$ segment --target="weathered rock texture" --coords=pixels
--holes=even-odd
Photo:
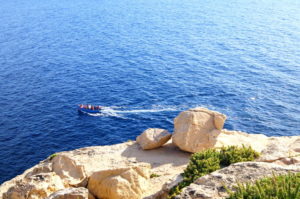
[[[88,189],[81,187],[79,188],[73,188],[63,189],[56,192],[52,194],[48,197],[45,199],[89,199],[89,193]]]
[[[61,179],[61,178],[54,173],[52,172],[48,172],[50,173],[41,173],[29,176],[26,177],[17,181],[9,188],[8,188],[7,192],[3,194],[3,199],[36,199],[45,198],[52,193],[58,190],[66,188]]]
[[[78,187],[82,186],[86,186],[87,181],[87,177],[86,176],[84,166],[82,165],[77,164],[77,162],[70,157],[69,157],[65,155],[61,155],[59,154],[52,159],[52,167],[53,171],[63,179],[71,186]]]
[[[150,128],[146,130],[145,130],[142,134],[138,136],[136,140],[140,145],[143,149],[152,149],[157,148],[161,146],[167,142],[171,137],[171,135],[168,131],[164,129],[154,128]]]
[[[145,163],[130,167],[130,166],[123,168],[119,168],[104,170],[95,173],[91,175],[89,179],[88,188],[92,194],[99,198],[121,199],[140,199],[147,190],[149,186],[148,181],[150,174],[150,164],[145,164]]]
[[[199,107],[180,113],[175,119],[174,122],[174,132],[172,137],[173,143],[181,149],[185,151],[192,152],[198,152],[205,149],[214,147],[216,143],[216,137],[220,134],[227,116],[220,113],[203,108]]]
[[[270,162],[279,164],[284,165],[299,165],[300,167],[300,136],[285,136],[283,137],[272,137],[268,138],[268,140],[267,144],[263,150],[261,152],[261,157],[256,161]]]
[[[71,151],[58,153],[51,161],[47,160],[42,162],[36,166],[26,171],[21,175],[11,180],[4,183],[0,186],[0,199],[4,194],[12,194],[12,190],[16,190],[13,194],[24,195],[28,194],[32,183],[26,180],[29,177],[33,175],[38,175],[44,172],[55,176],[52,181],[55,182],[56,187],[47,191],[46,198],[51,194],[59,190],[67,188],[72,184],[78,185],[85,181],[83,177],[87,178],[98,172],[114,169],[130,168],[145,163],[151,165],[151,169],[147,180],[145,177],[145,181],[148,181],[148,186],[146,191],[143,191],[142,198],[156,198],[156,194],[160,192],[164,184],[182,172],[187,164],[188,163],[190,154],[182,151],[172,144],[168,143],[159,148],[151,150],[144,150],[135,142],[128,142],[109,146],[98,146],[83,148]],[[23,196],[14,197],[10,197],[4,199],[24,199]],[[156,174],[160,176],[149,179],[151,174]],[[125,175],[126,172],[117,175],[118,179],[122,179],[121,175]],[[35,197],[35,199],[43,199],[46,197],[41,197]],[[47,183],[51,188],[51,183]],[[68,162],[64,165],[62,162]],[[111,177],[110,180],[115,178]],[[57,172],[51,172],[55,170]],[[132,175],[138,175],[137,173]]]
[[[52,160],[48,159],[42,162],[11,180],[4,183],[0,187],[0,198],[7,199],[44,199],[54,193],[59,197],[67,191],[57,192],[66,188],[87,186],[90,190],[88,198],[95,199],[91,193],[98,197],[109,198],[131,198],[158,199],[165,198],[170,188],[182,180],[180,175],[188,163],[190,154],[181,150],[194,152],[208,148],[235,145],[245,145],[250,146],[261,153],[261,157],[254,163],[239,163],[202,177],[185,189],[180,198],[214,198],[223,197],[224,191],[221,186],[224,181],[228,186],[237,180],[241,181],[252,180],[268,175],[273,171],[278,174],[289,171],[294,172],[299,171],[300,165],[300,136],[278,137],[268,137],[263,135],[249,134],[237,131],[222,130],[226,117],[219,113],[200,108],[196,108],[181,113],[175,120],[175,132],[172,140],[179,148],[169,142],[158,148],[151,150],[144,150],[135,142],[129,142],[108,146],[98,146],[83,148],[71,151],[58,153]],[[149,178],[150,174],[156,174],[160,177]],[[155,139],[151,137],[149,143]],[[99,193],[98,188],[104,192]],[[140,166],[145,164],[149,166]]]
[[[237,163],[197,179],[196,181],[189,186],[183,189],[182,193],[175,198],[180,199],[217,199],[226,198],[228,195],[224,186],[225,185],[230,189],[234,188],[237,183],[252,182],[258,179],[265,177],[272,176],[274,172],[276,175],[285,174],[289,172],[300,172],[300,167],[290,166],[282,166],[277,164],[260,162],[243,162],[241,163]]]

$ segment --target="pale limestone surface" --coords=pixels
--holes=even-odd
[[[147,163],[139,163],[141,164],[136,164],[132,166],[128,165],[127,167],[104,170],[94,172],[89,178],[88,188],[91,193],[95,196],[99,198],[121,199],[138,199],[142,198],[144,194],[147,190],[149,186],[149,182],[151,165]]]
[[[206,109],[206,108],[197,107],[180,113],[174,120],[174,132],[172,138],[173,143],[177,146],[182,150],[189,152],[198,152],[208,148],[211,148],[215,146],[217,140],[216,139],[219,135],[226,119],[226,116],[220,113]]]
[[[45,199],[89,199],[89,193],[88,189],[87,189],[83,187],[78,187],[80,188],[69,188],[60,190],[56,192],[55,192]]]
[[[160,148],[145,151],[135,142],[127,142],[125,143],[107,146],[98,146],[79,149],[72,151],[59,153],[59,155],[65,155],[74,160],[77,165],[83,165],[87,176],[91,176],[96,171],[114,169],[127,167],[129,165],[144,163],[149,163],[151,166],[151,174],[156,173],[159,177],[149,179],[149,188],[143,197],[147,197],[155,194],[160,191],[165,182],[172,178],[183,171],[189,160],[190,153],[183,152],[169,142]]]
[[[300,167],[295,165],[291,166],[283,166],[276,164],[272,163],[258,162],[242,162],[240,163],[236,163],[217,171],[213,172],[198,179],[188,187],[184,188],[180,195],[176,196],[176,199],[224,199],[228,195],[224,186],[225,184],[230,190],[238,183],[253,182],[258,179],[265,177],[272,176],[274,172],[276,175],[300,172]]]
[[[59,154],[52,159],[52,170],[69,184],[70,186],[75,187],[85,187],[87,183],[87,178],[84,167],[83,165],[78,165],[75,160],[65,155]]]
[[[267,136],[260,134],[250,134],[238,131],[231,131],[224,129],[223,129],[219,135],[215,138],[215,142],[214,147],[217,148],[224,146],[229,146],[233,145],[238,146],[250,146],[257,151],[260,152],[264,149],[265,149],[269,142],[269,138]]]
[[[140,135],[136,138],[137,143],[145,150],[147,150],[157,148],[163,145],[171,138],[172,134],[170,134],[167,130],[158,128],[150,128],[146,130]]]
[[[61,159],[58,157],[68,157],[73,164],[65,164],[70,166],[68,167],[60,166],[61,170],[56,172],[59,174],[63,173],[62,178],[54,172],[52,172],[61,182],[64,186],[58,189],[64,189],[70,187],[69,182],[71,182],[75,179],[82,179],[73,177],[75,176],[79,176],[82,170],[78,168],[84,167],[85,175],[88,177],[94,173],[112,169],[125,168],[129,166],[139,165],[141,163],[147,163],[151,165],[150,175],[155,174],[159,175],[159,177],[148,179],[148,183],[149,185],[147,189],[143,194],[142,198],[155,198],[156,194],[161,191],[163,185],[175,176],[182,172],[188,163],[190,154],[182,151],[170,143],[168,143],[159,148],[145,151],[135,142],[127,142],[125,143],[107,146],[98,146],[83,148],[71,151],[63,152],[58,153],[51,161],[47,160],[26,171],[21,175],[11,180],[4,183],[0,186],[0,197],[7,192],[9,188],[16,185],[17,181],[24,180],[26,175],[34,174],[38,171],[44,171],[51,172],[53,163]],[[79,171],[79,173],[71,175],[72,171]],[[46,195],[48,196],[52,193],[59,190],[56,189]],[[14,198],[15,199],[24,198],[20,197]],[[47,163],[45,167],[45,162]],[[39,199],[43,198],[35,198]]]
[[[269,136],[267,145],[262,151],[261,157],[257,161],[271,162],[279,164],[286,165],[299,164],[300,162],[300,136],[283,136],[281,137],[270,137]]]

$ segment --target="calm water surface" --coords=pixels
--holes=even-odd
[[[202,106],[228,114],[225,128],[245,131],[251,133],[261,133],[271,136],[300,135],[300,1],[288,0],[277,1],[267,0],[251,0],[247,1],[183,0],[57,0],[42,1],[34,0],[0,0],[0,171],[0,183],[11,178],[44,159],[54,152],[88,146],[112,144],[133,139],[145,129],[151,127],[161,127],[172,131],[174,118],[180,111],[197,106]],[[107,106],[109,110],[98,116],[81,116],[76,113],[77,103],[89,103]]]

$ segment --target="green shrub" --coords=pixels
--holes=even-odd
[[[236,146],[230,146],[228,147],[222,147],[220,150],[220,163],[222,167],[228,166],[231,164],[239,162],[251,161],[259,157],[259,153],[255,151],[250,147],[246,147],[244,146],[240,148]]]
[[[244,147],[231,146],[227,147],[223,147],[220,149],[210,149],[197,153],[193,154],[190,159],[190,161],[187,167],[182,175],[184,180],[170,190],[168,198],[170,199],[174,197],[179,194],[184,187],[188,186],[198,178],[217,170],[223,167],[228,166],[233,163],[245,161],[251,161],[259,157],[259,154],[250,147]]]
[[[197,153],[196,153],[191,156],[190,161],[188,165],[183,174],[184,180],[193,182],[193,181],[202,176],[217,170],[220,169],[220,164],[219,153],[214,149],[209,149],[203,152]]]
[[[161,176],[155,173],[154,173],[150,175],[150,178],[153,178]]]
[[[294,174],[290,173],[286,175],[275,176],[258,180],[252,184],[248,183],[244,184],[238,184],[235,188],[235,192],[231,191],[232,190],[227,190],[230,195],[228,199],[300,199],[300,173]]]
[[[51,155],[47,158],[50,160],[51,160],[56,156],[58,155],[55,153]]]

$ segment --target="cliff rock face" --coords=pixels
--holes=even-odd
[[[103,198],[110,199],[165,199],[170,189],[182,180],[181,174],[187,166],[191,152],[196,152],[209,148],[236,145],[240,146],[244,145],[249,146],[261,153],[261,157],[253,162],[238,163],[214,172],[198,179],[184,190],[177,198],[221,198],[227,195],[222,185],[232,187],[237,181],[244,182],[255,180],[269,175],[273,172],[280,174],[291,172],[300,172],[300,136],[278,137],[269,137],[259,134],[249,134],[242,132],[222,129],[226,118],[223,114],[202,108],[195,108],[181,113],[175,118],[174,131],[172,139],[174,144],[170,142],[165,143],[171,135],[163,130],[149,129],[137,138],[138,142],[129,142],[108,146],[99,146],[89,147],[58,153],[55,157],[46,159],[34,167],[25,171],[22,175],[17,176],[13,179],[4,183],[0,187],[0,198],[7,199],[54,199],[67,198],[72,199],[77,197],[87,199]],[[151,150],[142,150],[145,149],[156,148]]]
[[[174,120],[174,132],[172,138],[173,143],[181,149],[188,152],[198,152],[205,149],[214,147],[216,143],[216,137],[220,134],[227,116],[220,113],[203,108],[199,107],[180,113]]]
[[[15,184],[8,189],[7,192],[3,194],[3,199],[36,199],[45,198],[50,194],[58,190],[66,188],[63,182],[60,178],[59,176],[52,172],[48,172],[50,173],[41,173],[29,176],[24,177],[24,178],[15,182]]]
[[[285,136],[281,137],[272,137],[268,138],[268,143],[265,148],[261,151],[262,154],[258,161],[262,161],[266,162],[275,163],[283,165],[300,165],[300,136]]]
[[[48,197],[45,199],[89,199],[89,191],[85,188],[82,187],[78,188],[73,188],[63,189],[56,192],[52,194]]]
[[[68,189],[71,185],[82,186],[89,189],[89,199],[94,199],[94,195],[103,196],[94,189],[100,188],[105,194],[112,193],[108,198],[125,198],[132,194],[131,198],[147,198],[152,199],[157,198],[166,182],[171,182],[173,178],[182,172],[189,160],[190,154],[180,150],[172,144],[168,143],[159,148],[151,150],[144,150],[135,142],[127,142],[125,143],[108,146],[97,146],[78,149],[71,151],[57,153],[57,155],[51,160],[47,159],[39,164],[13,179],[4,183],[0,187],[0,198],[9,199],[44,199],[61,190]],[[40,180],[31,181],[26,178],[36,175],[43,176]],[[61,197],[61,195],[68,192],[68,190],[56,193],[55,197]],[[150,178],[150,174],[157,174],[158,177]],[[33,194],[32,192],[36,193],[35,189],[39,190],[40,194]],[[64,197],[73,197],[72,193],[70,196],[65,195]],[[46,178],[44,175],[50,175]],[[33,197],[27,197],[31,194]]]
[[[295,173],[296,172],[300,172],[300,167],[287,167],[272,163],[258,162],[242,162],[240,163],[233,164],[227,167],[209,174],[198,179],[188,187],[184,188],[180,195],[177,196],[176,199],[217,199],[226,198],[228,195],[224,186],[225,185],[230,189],[238,183],[252,182],[258,179],[265,177],[272,176],[274,172],[276,175],[285,174],[289,172]]]
[[[143,149],[147,150],[148,149],[152,149],[157,148],[161,146],[167,142],[171,137],[171,135],[168,131],[164,129],[154,128],[150,128],[146,130],[145,130],[142,134],[138,136],[136,140],[140,145]]]
[[[74,187],[78,187],[82,186],[82,187],[86,186],[87,180],[86,174],[85,173],[84,166],[80,165],[77,164],[75,160],[72,159],[72,158],[65,155],[56,155],[52,160],[52,170],[63,179],[71,186]]]

